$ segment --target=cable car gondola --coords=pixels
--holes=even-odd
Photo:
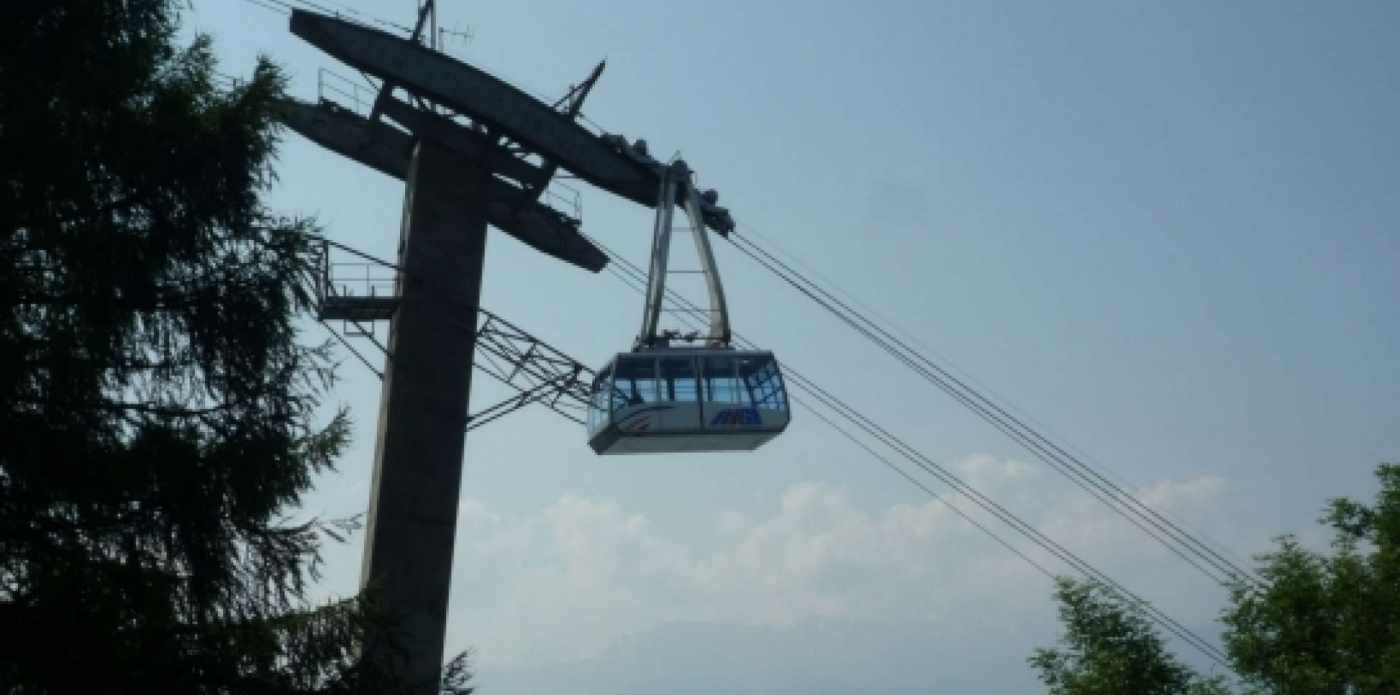
[[[784,431],[790,420],[790,410],[779,364],[770,351],[733,349],[723,291],[705,231],[703,211],[715,203],[712,193],[701,198],[683,161],[670,164],[662,174],[642,328],[632,351],[621,353],[597,372],[592,388],[587,424],[590,446],[597,454],[751,451]],[[671,345],[684,338],[673,331],[657,332],[663,299],[673,211],[678,197],[683,201],[709,294],[709,331],[698,347]]]
[[[594,380],[588,420],[591,447],[600,454],[687,452],[752,450],[778,435],[789,421],[788,403],[777,361],[771,352],[673,348],[619,354]]]

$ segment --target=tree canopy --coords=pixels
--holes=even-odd
[[[1028,660],[1052,695],[1111,695],[1127,693],[1146,695],[1209,695],[1228,693],[1221,680],[1203,678],[1173,656],[1145,616],[1135,607],[1122,603],[1111,590],[1098,583],[1061,578],[1056,581],[1056,597],[1061,621],[1065,630],[1058,648],[1038,648]]]
[[[273,214],[260,201],[271,184],[276,133],[271,103],[284,86],[279,69],[264,60],[245,84],[218,89],[210,38],[177,46],[178,5],[171,0],[69,0],[6,4],[0,33],[0,289],[0,575],[0,691],[21,693],[126,692],[348,692],[389,688],[392,674],[376,674],[358,660],[359,643],[374,614],[360,598],[320,608],[306,603],[325,523],[285,524],[317,472],[329,470],[347,439],[346,413],[317,421],[318,406],[334,376],[326,346],[301,343],[295,318],[312,304],[304,280],[315,256],[310,223]],[[460,660],[450,672],[461,691],[466,678]]]
[[[1384,463],[1375,471],[1381,487],[1372,506],[1341,497],[1330,501],[1321,520],[1334,532],[1330,554],[1308,550],[1294,536],[1279,537],[1275,551],[1257,557],[1260,584],[1237,582],[1221,617],[1224,629],[1222,638],[1231,668],[1245,693],[1288,695],[1378,695],[1400,692],[1400,466]],[[1038,649],[1028,660],[1053,695],[1091,695],[1101,693],[1230,693],[1225,678],[1205,679],[1176,659],[1147,620],[1132,606],[1123,604],[1113,592],[1098,584],[1059,579],[1056,592],[1064,632],[1059,649]]]
[[[1368,506],[1346,498],[1331,500],[1321,520],[1333,531],[1332,553],[1308,551],[1292,535],[1281,538],[1275,551],[1261,557],[1260,572],[1266,587],[1237,586],[1223,618],[1226,628],[1224,640],[1234,668],[1248,684],[1264,692],[1363,695],[1400,692],[1400,466],[1385,463],[1376,469],[1380,487],[1374,504]]]

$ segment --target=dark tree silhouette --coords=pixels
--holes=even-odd
[[[1236,583],[1221,619],[1225,627],[1223,638],[1230,665],[1244,694],[1384,695],[1400,691],[1400,465],[1382,464],[1375,471],[1381,487],[1372,506],[1344,498],[1330,500],[1321,521],[1333,530],[1332,553],[1307,550],[1292,535],[1278,538],[1276,551],[1256,557],[1261,584]],[[1160,637],[1134,608],[1124,605],[1101,585],[1060,579],[1056,591],[1065,632],[1059,649],[1038,649],[1029,660],[1054,695],[1085,695],[1101,693],[1229,693],[1225,678],[1203,679],[1169,653]]]
[[[1061,578],[1056,581],[1060,618],[1065,630],[1059,648],[1037,649],[1029,660],[1052,695],[1113,695],[1129,693],[1145,695],[1225,695],[1229,692],[1221,678],[1206,679],[1178,660],[1167,649],[1163,640],[1138,608],[1123,603],[1114,592],[1098,583]]]
[[[317,472],[329,469],[347,439],[346,414],[317,423],[318,401],[333,378],[326,347],[299,343],[294,319],[311,303],[304,280],[314,255],[309,222],[272,215],[259,201],[271,182],[275,131],[270,103],[283,87],[281,73],[264,60],[248,83],[229,89],[217,88],[209,38],[177,47],[178,5],[170,0],[70,0],[6,3],[0,19],[0,488],[0,693],[277,693],[390,691],[395,681],[358,660],[359,642],[377,613],[360,597],[319,608],[305,601],[326,524],[283,525]],[[465,661],[457,660],[445,689],[467,693]]]
[[[1371,507],[1346,498],[1331,500],[1321,521],[1333,529],[1332,554],[1309,551],[1289,535],[1279,539],[1277,550],[1260,558],[1264,587],[1238,586],[1224,615],[1226,647],[1236,671],[1259,692],[1376,695],[1400,692],[1400,466],[1384,463],[1375,471],[1382,487]]]

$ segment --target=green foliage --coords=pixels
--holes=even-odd
[[[1233,669],[1249,693],[1287,695],[1379,695],[1400,693],[1400,465],[1382,464],[1376,471],[1381,488],[1371,507],[1346,498],[1330,500],[1321,521],[1333,530],[1331,554],[1308,551],[1293,536],[1280,537],[1276,551],[1259,557],[1261,585],[1239,583],[1232,588],[1231,605],[1223,612],[1224,642]],[[1133,608],[1119,604],[1112,593],[1098,585],[1061,579],[1056,586],[1064,628],[1063,649],[1039,649],[1029,660],[1054,695],[1085,695],[1103,693],[1227,693],[1223,679],[1202,680],[1168,653],[1146,620]]]
[[[1095,582],[1058,578],[1055,584],[1060,618],[1065,630],[1058,649],[1037,649],[1028,660],[1053,695],[1120,695],[1126,693],[1146,695],[1211,695],[1229,693],[1220,679],[1203,679],[1167,651],[1163,642],[1139,608],[1121,603],[1112,591]]]
[[[1231,607],[1224,612],[1225,643],[1235,669],[1247,682],[1265,692],[1363,695],[1400,692],[1400,465],[1381,465],[1376,472],[1382,487],[1372,507],[1345,499],[1331,500],[1322,521],[1334,530],[1331,555],[1305,550],[1293,537],[1282,537],[1274,552],[1260,558],[1267,587],[1236,586]]]
[[[314,413],[333,376],[326,348],[301,345],[293,320],[312,302],[305,288],[314,252],[308,223],[269,214],[258,199],[271,183],[275,132],[271,102],[284,86],[279,70],[263,61],[249,82],[231,91],[215,89],[211,43],[203,36],[184,49],[174,45],[178,9],[172,0],[71,0],[5,3],[0,26],[0,313],[0,691],[22,693],[384,692],[393,681],[358,662],[358,646],[377,614],[360,599],[314,609],[305,602],[307,583],[315,578],[324,524],[284,525],[317,472],[328,470],[347,439],[346,413],[317,424]],[[449,689],[467,693],[464,666]]]

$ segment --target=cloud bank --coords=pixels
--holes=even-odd
[[[470,497],[461,502],[449,646],[474,648],[486,684],[494,677],[501,692],[545,687],[552,676],[561,686],[593,682],[605,692],[629,692],[638,670],[686,681],[642,680],[637,693],[712,681],[724,672],[749,674],[821,674],[823,664],[840,663],[838,645],[859,645],[866,657],[847,664],[866,682],[893,669],[902,674],[911,666],[879,656],[905,654],[909,644],[955,663],[912,662],[917,673],[900,675],[925,693],[932,677],[968,684],[995,675],[1012,689],[1025,687],[1029,647],[1054,639],[1055,619],[1048,580],[935,499],[881,506],[864,503],[839,484],[809,480],[789,486],[759,514],[716,509],[699,542],[629,511],[617,501],[566,494],[534,513],[508,516]],[[1180,562],[1099,503],[1041,470],[1015,461],[974,455],[953,466],[964,479],[1177,617],[1214,637],[1211,621],[1222,597],[1201,577],[1183,573]],[[1179,481],[1158,481],[1138,491],[1141,500],[1188,523],[1207,517],[1226,488],[1223,479],[1209,476]],[[1055,572],[1063,568],[987,518],[982,521]],[[711,653],[709,672],[684,654]],[[761,692],[786,692],[777,683],[815,684],[780,679]],[[951,496],[950,501],[972,512],[971,504]],[[845,682],[833,672],[827,683]]]

